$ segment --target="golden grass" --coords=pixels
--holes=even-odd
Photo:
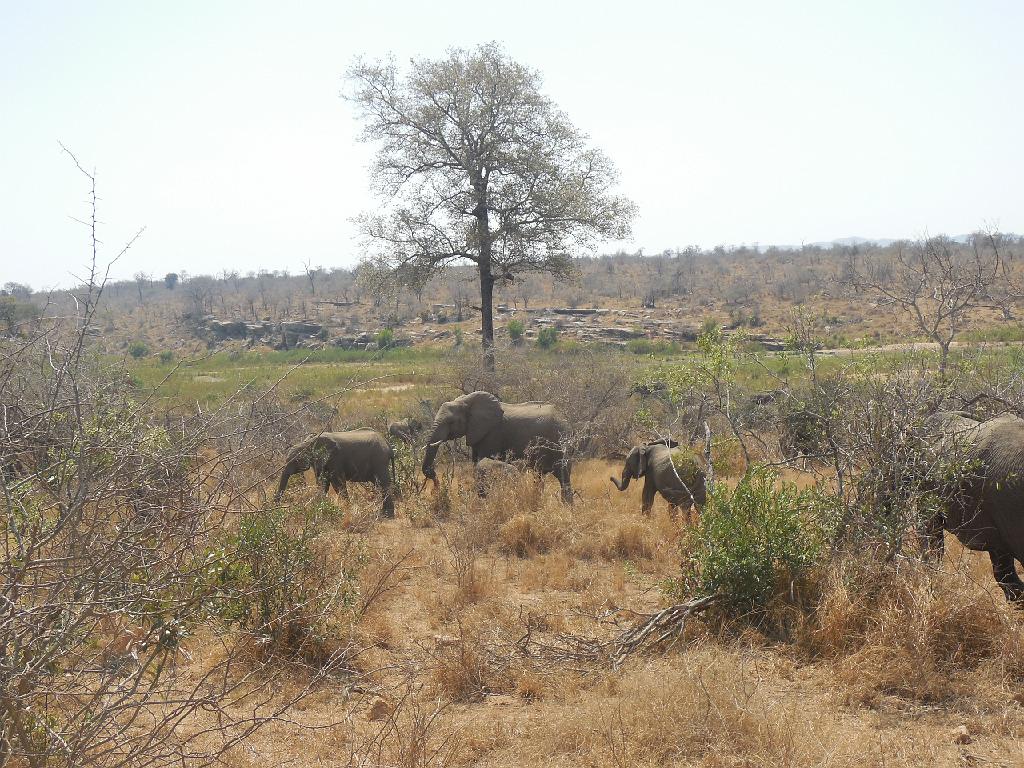
[[[295,717],[319,731],[281,724],[260,732],[232,752],[228,765],[307,764],[329,766],[837,766],[1024,765],[1024,696],[1024,624],[996,590],[984,559],[951,543],[941,569],[902,560],[895,569],[853,568],[828,572],[798,610],[787,605],[790,640],[770,640],[755,628],[739,632],[713,623],[694,624],[679,647],[634,659],[618,672],[604,662],[567,655],[559,638],[568,635],[608,637],[637,613],[665,605],[661,582],[677,574],[685,519],[672,519],[660,497],[650,517],[640,515],[639,488],[620,493],[606,479],[616,467],[600,460],[577,465],[573,482],[583,499],[571,507],[562,506],[554,479],[523,478],[481,500],[475,496],[469,469],[461,467],[443,507],[430,492],[400,500],[397,519],[353,525],[374,497],[357,491],[330,535],[338,554],[353,535],[362,540],[361,596],[375,595],[368,608],[357,612],[352,676],[325,683]]]

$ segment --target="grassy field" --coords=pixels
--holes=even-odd
[[[361,551],[360,592],[381,594],[352,628],[351,671],[304,702],[293,723],[272,725],[229,755],[230,766],[260,766],[295,761],[308,765],[489,766],[908,766],[1017,765],[1024,759],[1024,715],[1014,681],[1024,670],[1024,638],[1019,617],[1006,607],[980,556],[964,552],[953,540],[939,572],[918,571],[908,563],[898,582],[867,605],[854,586],[835,574],[822,583],[818,606],[800,624],[795,613],[787,637],[751,625],[696,621],[673,648],[631,659],[618,671],[564,640],[571,635],[607,640],[642,614],[663,607],[688,529],[659,500],[651,517],[639,513],[639,491],[618,493],[607,480],[615,465],[593,460],[578,466],[574,477],[582,499],[571,509],[560,504],[553,481],[539,487],[528,477],[481,500],[468,491],[469,477],[456,473],[463,489],[444,500],[427,494],[403,498],[395,521],[376,521],[374,494],[358,489],[342,507],[324,542],[335,562]],[[299,487],[289,491],[289,503],[300,504],[313,490]],[[205,653],[195,646],[195,674],[203,669]]]
[[[607,479],[620,466],[596,459],[577,464],[573,480],[580,497],[572,508],[559,503],[556,483],[523,478],[479,500],[472,491],[468,466],[455,467],[453,485],[437,495],[412,491],[416,460],[407,456],[405,489],[395,520],[378,520],[379,497],[370,489],[353,486],[349,500],[329,496],[332,519],[319,544],[333,574],[349,568],[358,575],[359,594],[377,596],[365,611],[339,611],[334,627],[349,644],[345,673],[319,688],[286,723],[273,724],[228,754],[227,765],[242,767],[296,762],[328,766],[827,766],[1018,765],[1024,761],[1024,713],[1018,688],[1024,676],[1024,626],[991,579],[987,557],[965,551],[951,537],[939,569],[908,561],[863,593],[854,574],[822,573],[813,595],[780,603],[769,622],[697,619],[671,647],[631,658],[620,670],[570,637],[605,644],[639,617],[670,602],[689,531],[685,516],[674,518],[660,498],[649,518],[640,514],[639,487],[620,494]],[[152,387],[173,372],[159,390],[170,402],[217,403],[242,386],[277,386],[282,395],[297,402],[336,393],[339,413],[399,412],[415,397],[436,397],[450,389],[452,368],[471,363],[477,352],[422,349],[372,354],[345,351],[221,354],[179,366],[145,361],[133,370],[141,387]],[[807,376],[806,359],[796,355],[763,354],[738,358],[733,373],[738,386],[756,390]],[[934,364],[931,351],[867,351],[821,357],[820,373],[848,366],[877,372],[912,359]],[[602,360],[636,377],[697,359],[692,351],[665,358],[606,351]],[[1012,363],[1018,350],[958,351],[975,369]],[[200,675],[216,649],[197,640],[183,674]],[[592,352],[572,346],[534,359],[556,369]],[[295,480],[286,497],[286,508],[302,509],[317,493]],[[299,687],[306,675],[299,664],[289,678]],[[785,477],[807,486],[808,476],[789,470]]]

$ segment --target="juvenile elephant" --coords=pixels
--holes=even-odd
[[[943,528],[953,534],[968,549],[988,552],[995,578],[1009,602],[1024,600],[1024,584],[1016,572],[1015,559],[1024,562],[1024,420],[1012,415],[1004,415],[985,421],[978,421],[960,412],[941,412],[932,418],[930,431],[944,447],[969,464],[968,476],[949,498],[939,519],[933,520],[931,533],[935,550],[941,548]]]
[[[418,420],[411,417],[392,422],[388,426],[388,431],[391,436],[396,439],[408,443],[413,443],[416,437],[423,427],[422,423]]]
[[[676,508],[681,506],[687,509],[692,505],[700,509],[706,502],[705,476],[692,457],[673,451],[679,445],[674,440],[652,442],[633,448],[627,456],[623,467],[621,481],[611,476],[611,481],[619,491],[626,491],[632,478],[644,478],[644,486],[642,494],[642,513],[650,514],[656,494],[660,493],[671,506],[674,514]],[[673,455],[676,456],[678,467],[673,464]]]
[[[564,503],[571,504],[573,497],[570,478],[571,464],[567,449],[570,432],[569,425],[552,404],[540,402],[504,403],[492,394],[484,391],[476,391],[443,403],[438,410],[429,433],[422,469],[424,476],[436,483],[435,460],[439,445],[443,442],[464,437],[471,450],[474,464],[485,458],[497,458],[514,461],[522,460],[530,468],[542,474],[551,473],[559,480]]]
[[[292,475],[312,468],[318,482],[323,482],[324,493],[332,486],[340,495],[347,496],[346,482],[373,482],[384,493],[383,514],[387,517],[394,517],[393,485],[394,477],[394,453],[392,447],[383,436],[370,429],[357,429],[344,432],[323,433],[309,438],[291,449],[282,473],[275,500],[280,499]]]
[[[475,465],[474,474],[478,496],[485,497],[490,487],[499,482],[513,482],[519,479],[522,475],[520,468],[513,464],[495,459],[482,458]]]

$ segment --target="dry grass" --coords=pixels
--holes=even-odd
[[[828,573],[798,607],[779,606],[791,640],[770,640],[771,633],[694,623],[685,643],[663,653],[635,658],[621,672],[574,652],[566,636],[609,637],[639,613],[665,605],[661,582],[677,574],[684,519],[673,520],[661,498],[648,518],[639,512],[639,491],[619,493],[606,481],[612,466],[594,460],[577,466],[573,480],[583,499],[570,508],[559,503],[557,483],[524,478],[482,500],[470,492],[472,478],[460,468],[454,489],[440,501],[430,492],[400,501],[398,519],[354,526],[344,513],[332,535],[339,552],[347,536],[363,538],[367,557],[360,573],[360,595],[369,603],[358,610],[352,672],[310,699],[297,719],[320,730],[274,725],[234,751],[230,765],[265,765],[290,760],[325,766],[829,766],[1016,765],[1024,761],[1024,712],[1018,702],[1024,673],[1024,626],[1019,615],[1005,606],[981,557],[952,545],[941,570],[902,561],[895,570],[856,568]]]

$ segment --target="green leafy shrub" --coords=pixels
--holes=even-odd
[[[325,498],[289,509],[263,510],[241,516],[236,532],[228,536],[222,551],[233,553],[222,560],[231,564],[218,572],[218,614],[229,624],[234,624],[265,639],[269,650],[308,658],[325,656],[324,647],[337,632],[331,629],[336,610],[354,605],[357,595],[355,577],[359,559],[356,555],[342,563],[330,563],[318,542],[326,523],[337,517],[337,508]]]
[[[719,594],[726,605],[740,612],[764,606],[775,596],[786,592],[823,558],[832,525],[834,498],[817,488],[801,490],[791,483],[778,483],[776,472],[762,467],[745,475],[733,491],[718,485],[703,510],[700,521],[684,546],[682,589],[687,594]]]
[[[508,323],[507,328],[511,342],[515,345],[519,345],[522,344],[525,328],[523,322],[517,319],[513,319]]]
[[[547,327],[540,330],[538,334],[537,341],[538,346],[543,349],[552,349],[558,342],[558,332],[557,328],[551,327]]]
[[[394,331],[390,328],[385,328],[376,333],[375,340],[380,350],[384,350],[393,346],[394,342]]]
[[[454,347],[462,347],[464,340],[464,336],[462,328],[456,327],[454,333]]]
[[[162,364],[169,364],[173,362],[175,358],[174,352],[170,350],[164,350],[159,353],[159,359]]]
[[[138,359],[145,357],[149,354],[149,348],[143,341],[133,341],[128,346],[128,352],[133,358]]]

